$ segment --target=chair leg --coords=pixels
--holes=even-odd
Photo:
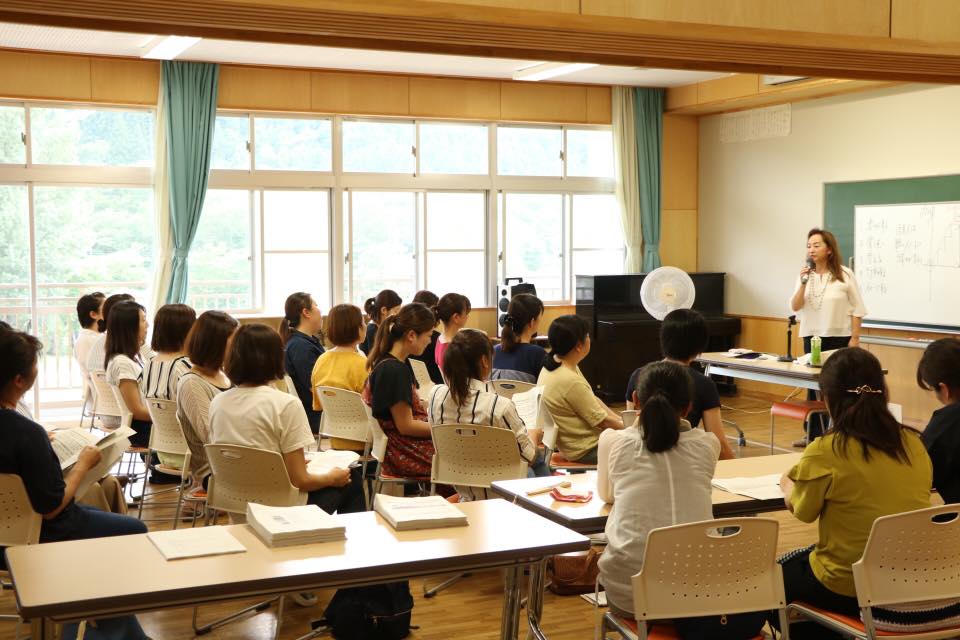
[[[423,594],[424,598],[431,598],[441,591],[451,586],[469,574],[466,573],[461,573],[450,577],[433,587],[429,588],[427,586],[426,581],[424,581],[423,590]]]
[[[770,419],[770,455],[773,455],[774,451],[774,428],[775,418],[772,412],[771,414]]]
[[[197,626],[199,607],[194,607],[192,618],[192,625],[195,635],[203,635],[208,633],[214,629],[239,619],[251,613],[259,613],[269,608],[272,603],[279,599],[273,598],[268,600],[249,606],[234,613],[201,626]],[[282,603],[278,611],[278,617],[277,634],[279,631],[279,618],[282,614]],[[278,597],[281,601],[282,602],[282,597]]]

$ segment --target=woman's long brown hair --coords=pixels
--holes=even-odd
[[[831,232],[818,228],[813,228],[808,233],[808,240],[815,235],[820,235],[830,252],[827,261],[828,268],[834,279],[839,282],[845,282],[842,267],[842,261],[837,240]]]

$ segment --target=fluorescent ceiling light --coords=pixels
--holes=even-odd
[[[140,57],[149,59],[172,60],[194,45],[200,42],[201,38],[196,37],[176,36],[167,36],[161,40]]]
[[[591,63],[540,63],[514,72],[513,77],[514,80],[530,81],[538,81],[556,77],[595,67],[598,65]]]

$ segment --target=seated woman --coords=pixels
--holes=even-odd
[[[544,306],[540,299],[531,294],[522,293],[515,296],[510,301],[501,331],[501,342],[495,347],[493,367],[490,379],[504,379],[535,383],[547,359],[545,348],[531,342],[537,333],[544,310]]]
[[[87,446],[81,450],[77,461],[64,478],[59,461],[43,428],[15,411],[18,402],[33,385],[37,376],[37,357],[43,346],[35,337],[15,330],[0,330],[0,422],[0,473],[20,475],[34,511],[43,516],[40,534],[40,543],[101,537],[147,533],[147,527],[139,520],[74,503],[75,495],[85,475],[99,463],[101,454],[97,447]],[[98,629],[88,629],[86,638],[122,637],[137,640],[148,638],[133,615],[96,621]],[[64,625],[62,639],[67,640],[77,636],[77,623]],[[4,554],[0,548],[0,566]]]
[[[426,348],[423,353],[418,356],[412,355],[408,358],[423,362],[426,367],[431,380],[435,384],[440,384],[444,383],[442,374],[436,358],[436,346],[441,334],[436,328],[432,332],[430,344]],[[437,295],[428,290],[420,290],[414,296],[412,301],[424,304],[429,308],[437,315],[436,309],[439,299]]]
[[[519,416],[512,401],[497,395],[484,381],[489,374],[493,352],[491,342],[485,333],[472,329],[463,329],[452,340],[445,351],[443,369],[447,383],[433,388],[428,403],[428,421],[431,426],[447,424],[471,424],[497,427],[512,430],[516,436],[520,457],[529,464],[533,464],[536,454],[536,443],[542,434],[535,428],[528,430]],[[455,486],[462,502],[487,498],[485,489],[463,486]]]
[[[363,395],[388,440],[382,471],[390,475],[410,478],[429,477],[434,452],[429,423],[426,422],[426,413],[416,392],[416,386],[412,372],[406,360],[410,355],[421,354],[429,343],[436,321],[433,312],[420,302],[402,306],[398,314],[385,317],[377,330],[376,339],[367,360],[369,375]]]
[[[143,370],[140,349],[145,342],[148,326],[143,306],[133,301],[123,301],[116,304],[110,311],[106,335],[105,359],[104,363],[107,382],[118,389],[121,401],[132,415],[131,428],[137,433],[129,438],[132,446],[148,447],[152,421],[144,401],[140,386]]]
[[[802,601],[819,608],[858,618],[859,612],[852,570],[853,563],[860,559],[874,521],[879,517],[929,507],[932,472],[931,463],[918,432],[897,422],[887,407],[888,397],[882,368],[876,357],[863,349],[852,347],[838,350],[825,362],[818,379],[833,426],[831,430],[807,446],[800,460],[780,481],[787,507],[801,521],[811,523],[819,519],[817,544],[788,553],[781,559],[787,602]],[[814,623],[791,623],[790,638],[838,638],[842,636]],[[771,624],[778,625],[777,616],[771,616]]]
[[[231,383],[222,369],[229,341],[239,326],[238,320],[221,311],[205,311],[198,319],[188,335],[185,347],[186,353],[191,363],[190,369],[180,377],[177,389],[177,415],[191,454],[190,470],[196,483],[205,482],[210,472],[204,445],[210,443],[209,411],[211,402],[217,395],[231,388]]]
[[[326,351],[317,359],[312,371],[310,381],[312,392],[312,406],[315,411],[323,411],[322,402],[316,391],[317,387],[324,386],[362,393],[367,378],[366,359],[358,350],[358,346],[364,338],[365,332],[362,313],[359,308],[351,304],[342,304],[332,307],[328,315],[328,338],[335,347]],[[365,443],[337,438],[331,438],[331,447],[340,450],[346,449],[363,452]]]
[[[151,346],[154,355],[147,359],[140,382],[141,391],[147,400],[154,399],[176,401],[179,378],[190,369],[190,363],[184,351],[186,337],[196,319],[196,313],[191,307],[181,304],[169,304],[161,307],[155,315]],[[159,461],[170,468],[179,469],[183,467],[183,455],[158,453]]]
[[[462,328],[463,329],[468,321],[471,310],[470,300],[464,295],[456,293],[447,293],[440,298],[432,310],[442,326],[442,330],[437,339],[434,349],[435,364],[442,369],[444,353],[448,345]]]
[[[693,361],[706,349],[709,337],[708,327],[704,318],[699,312],[691,309],[677,309],[667,314],[662,322],[660,332],[660,345],[665,361],[674,362],[689,367],[694,386],[691,408],[685,417],[693,428],[702,427],[716,436],[721,446],[720,459],[731,459],[735,457],[724,433],[719,393],[713,380],[692,366]],[[640,367],[633,372],[628,381],[626,393],[626,408],[630,410],[637,407],[633,397],[637,380],[645,367]]]
[[[933,485],[945,503],[960,503],[960,340],[953,338],[942,338],[928,345],[918,365],[917,382],[921,388],[932,391],[943,406],[934,412],[921,437],[933,464]]]
[[[618,615],[633,618],[633,606],[631,577],[641,570],[647,534],[655,528],[712,519],[712,480],[721,445],[714,436],[702,430],[694,429],[684,417],[690,406],[694,388],[688,368],[672,362],[656,362],[645,367],[638,380],[636,396],[641,412],[642,432],[639,426],[605,431],[600,435],[599,443],[597,484],[599,497],[613,505],[605,528],[608,544],[599,560],[600,580],[606,590],[609,606]]]
[[[311,430],[314,434],[318,433],[320,414],[313,407],[310,377],[316,361],[324,352],[324,348],[318,336],[322,329],[322,315],[317,304],[308,292],[296,292],[287,297],[285,304],[285,316],[281,322],[280,333],[285,346],[284,357],[285,370],[293,382],[295,393],[300,399],[306,413]]]
[[[561,454],[569,460],[587,464],[597,464],[597,445],[600,433],[606,429],[623,429],[623,423],[620,417],[595,396],[590,385],[580,371],[578,365],[590,352],[589,326],[586,320],[576,315],[563,315],[552,322],[547,335],[552,349],[548,353],[549,357],[536,384],[543,387],[542,404],[550,413],[558,429],[557,446]]]
[[[283,344],[278,333],[265,324],[242,325],[233,337],[227,358],[226,374],[237,387],[218,395],[210,402],[210,442],[217,444],[232,444],[281,453],[291,484],[308,494],[308,503],[319,506],[328,513],[364,511],[364,501],[359,467],[352,470],[335,468],[323,474],[308,472],[304,450],[315,441],[302,405],[297,397],[273,388],[270,383],[285,375]]]
[[[386,289],[379,292],[376,297],[367,299],[364,304],[364,309],[370,320],[366,328],[365,338],[360,345],[360,350],[368,356],[373,346],[380,323],[389,316],[398,313],[402,303],[400,296],[393,290]]]

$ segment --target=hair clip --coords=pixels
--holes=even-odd
[[[869,385],[861,385],[861,386],[851,389],[846,390],[847,393],[852,393],[857,395],[861,395],[865,393],[877,394],[881,394],[884,392],[879,389],[874,389]]]

